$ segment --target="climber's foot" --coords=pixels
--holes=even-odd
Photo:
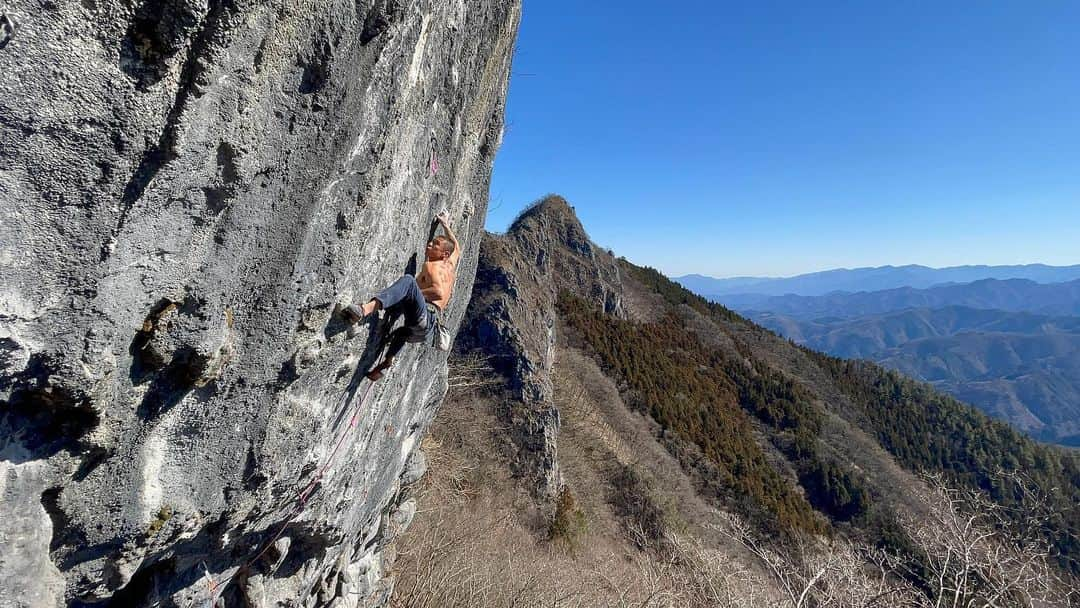
[[[382,378],[384,373],[391,365],[391,361],[385,361],[378,365],[367,373],[365,376],[373,382],[377,381]]]
[[[342,316],[348,321],[352,323],[360,323],[366,316],[363,312],[362,308],[353,304],[342,308]]]
[[[347,306],[342,309],[342,313],[345,318],[352,323],[358,323],[365,320],[368,317],[376,312],[381,307],[378,300],[373,299],[361,307],[354,304]]]

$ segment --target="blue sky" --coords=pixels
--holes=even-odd
[[[594,241],[637,263],[652,265],[668,274],[753,275],[783,276],[829,268],[915,263],[934,265],[1080,262],[1080,2],[711,2],[695,0],[669,5],[638,1],[526,0],[507,109],[508,126],[493,178],[487,228],[500,233],[526,204],[552,191],[570,199]]]

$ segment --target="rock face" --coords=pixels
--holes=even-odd
[[[514,398],[508,410],[518,452],[517,475],[529,479],[542,497],[553,498],[561,485],[557,454],[557,440],[560,423],[559,410],[552,405],[552,370],[556,336],[556,298],[563,289],[602,305],[612,315],[623,316],[621,279],[613,256],[592,244],[570,205],[561,197],[549,195],[522,213],[503,236],[486,233],[482,242],[474,292],[458,342],[459,350],[484,352],[493,367],[505,376]]]
[[[392,560],[391,538],[407,526],[416,507],[399,479],[445,390],[445,353],[412,345],[371,392],[363,373],[379,354],[375,323],[350,331],[334,315],[336,303],[364,298],[416,265],[436,213],[444,207],[466,249],[447,319],[456,328],[468,300],[486,205],[492,160],[501,140],[504,102],[521,3],[506,0],[306,2],[99,0],[57,3],[15,0],[0,17],[0,269],[0,606],[113,605],[199,605],[221,598],[228,606],[362,606],[384,603],[393,583],[382,575]],[[414,481],[423,459],[413,455],[406,481]]]

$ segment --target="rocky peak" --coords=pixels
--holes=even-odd
[[[585,255],[590,255],[592,246],[583,226],[571,205],[560,195],[548,195],[521,213],[508,230],[507,235],[523,242],[538,241],[549,248],[562,246],[573,252]]]
[[[522,213],[505,235],[486,234],[482,242],[474,291],[458,342],[460,351],[478,352],[490,358],[493,366],[506,377],[515,401],[509,412],[519,453],[517,474],[532,481],[541,497],[554,497],[561,483],[557,463],[558,410],[552,405],[552,372],[557,327],[555,303],[560,292],[567,291],[603,306],[608,313],[623,316],[622,287],[618,264],[612,256],[592,243],[569,203],[558,195],[549,195]]]

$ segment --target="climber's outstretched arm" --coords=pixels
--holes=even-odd
[[[461,248],[456,236],[453,232],[444,213],[441,213],[436,216],[436,220],[442,227],[446,236],[454,246],[454,250],[450,257],[449,261],[456,267],[461,256]]]

